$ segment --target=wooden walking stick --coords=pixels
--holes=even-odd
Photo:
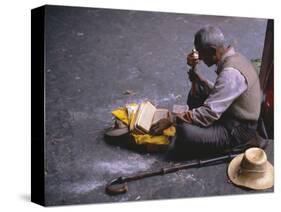
[[[122,194],[127,192],[128,190],[127,182],[135,181],[141,179],[145,178],[159,175],[163,175],[181,170],[189,168],[200,167],[206,166],[208,165],[212,165],[229,161],[239,154],[235,153],[233,154],[229,154],[222,156],[217,157],[204,160],[198,160],[194,162],[190,162],[176,165],[171,167],[164,168],[154,171],[141,172],[141,173],[131,176],[121,176],[111,181],[106,185],[106,189],[105,190],[107,194],[112,195]]]

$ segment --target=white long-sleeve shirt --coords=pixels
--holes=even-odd
[[[228,108],[233,102],[236,98],[240,96],[243,92],[247,90],[247,82],[244,76],[236,69],[231,67],[228,67],[223,70],[219,74],[213,86],[210,81],[208,83],[208,87],[214,87],[210,91],[210,93],[208,97],[205,101],[203,105],[199,107],[192,110],[192,119],[193,123],[203,126],[207,126],[211,125],[214,121],[218,120],[221,116]],[[230,48],[226,54],[224,55],[222,59],[229,56],[233,55],[235,52],[233,48]]]

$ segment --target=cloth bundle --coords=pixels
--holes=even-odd
[[[167,145],[169,144],[169,140],[168,138],[175,135],[176,131],[175,127],[173,126],[172,126],[164,130],[162,135],[152,135],[148,133],[140,133],[133,130],[130,130],[130,134],[134,137],[135,143],[140,145],[145,144],[163,145]],[[131,122],[132,122],[135,115],[136,110],[135,110],[131,108],[136,108],[140,105],[136,104],[129,104],[124,107],[120,107],[115,109],[112,111],[112,115],[123,123],[130,128]]]

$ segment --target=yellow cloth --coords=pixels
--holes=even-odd
[[[127,125],[129,125],[129,123],[127,109],[124,107],[125,108],[121,107],[119,108],[118,108],[112,111],[112,115],[113,115]]]
[[[132,133],[134,132],[131,133],[134,138],[136,143],[139,144],[150,144],[165,145],[169,144],[168,136],[174,136],[176,132],[175,128],[176,127],[172,126],[163,131],[163,135],[156,136],[148,134],[140,135],[141,134]],[[112,111],[112,113],[116,118],[120,120],[128,126],[129,126],[130,121],[128,118],[128,113],[126,107],[121,107]]]

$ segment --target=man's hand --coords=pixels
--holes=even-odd
[[[150,133],[153,135],[160,135],[164,132],[162,131],[168,128],[172,125],[172,122],[168,119],[164,118],[162,119],[161,119],[156,123],[151,126]]]
[[[176,114],[177,119],[177,123],[180,122],[192,123],[192,111],[189,110],[189,111],[184,112]]]
[[[197,52],[193,52],[187,55],[187,64],[192,67],[195,67],[199,62],[199,54]]]

